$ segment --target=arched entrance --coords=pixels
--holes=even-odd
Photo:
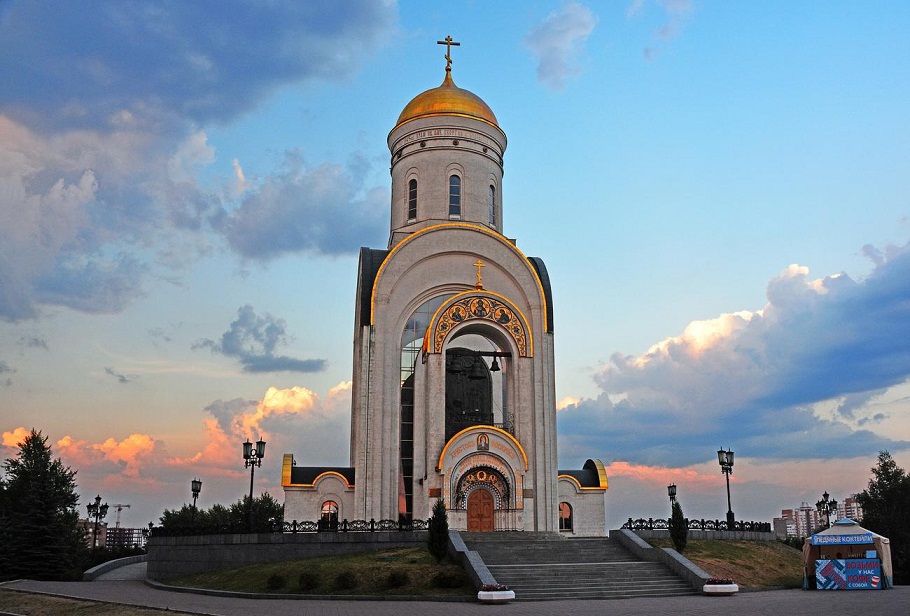
[[[490,532],[494,530],[494,498],[492,494],[485,489],[479,488],[472,491],[469,495],[467,501],[467,532]]]

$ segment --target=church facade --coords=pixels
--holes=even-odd
[[[504,236],[502,183],[506,136],[489,106],[476,95],[454,84],[449,53],[443,84],[419,94],[406,105],[388,136],[392,178],[390,239],[386,249],[361,248],[356,293],[350,467],[297,467],[292,453],[284,455],[282,475],[286,520],[392,520],[427,519],[437,498],[446,502],[450,528],[473,531],[525,530],[587,536],[605,534],[606,473],[600,460],[589,459],[580,470],[558,471],[554,369],[553,302],[547,269],[540,258],[524,256],[515,241]]]

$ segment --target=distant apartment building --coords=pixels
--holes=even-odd
[[[92,549],[93,543],[96,548],[102,548],[106,547],[107,533],[107,523],[103,522],[98,523],[89,519],[79,519],[79,526],[82,530],[86,546]]]
[[[819,528],[827,525],[827,516],[818,512],[816,506],[803,502],[797,509],[783,509],[779,518],[774,518],[773,524],[774,532],[780,537],[808,537]],[[856,499],[856,494],[846,498],[838,504],[836,514],[832,512],[831,517],[831,522],[845,517],[860,522],[862,518],[862,509]]]

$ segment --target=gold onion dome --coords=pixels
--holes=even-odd
[[[444,81],[440,86],[428,90],[418,95],[409,102],[401,113],[396,124],[396,128],[407,122],[421,117],[442,116],[448,115],[455,116],[472,117],[488,123],[498,128],[498,122],[492,110],[481,98],[469,91],[456,86],[451,76],[451,72],[447,70]]]

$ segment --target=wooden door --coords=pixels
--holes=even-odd
[[[489,532],[494,530],[494,499],[491,493],[484,489],[476,489],[469,494],[467,505],[467,530],[470,532]]]

